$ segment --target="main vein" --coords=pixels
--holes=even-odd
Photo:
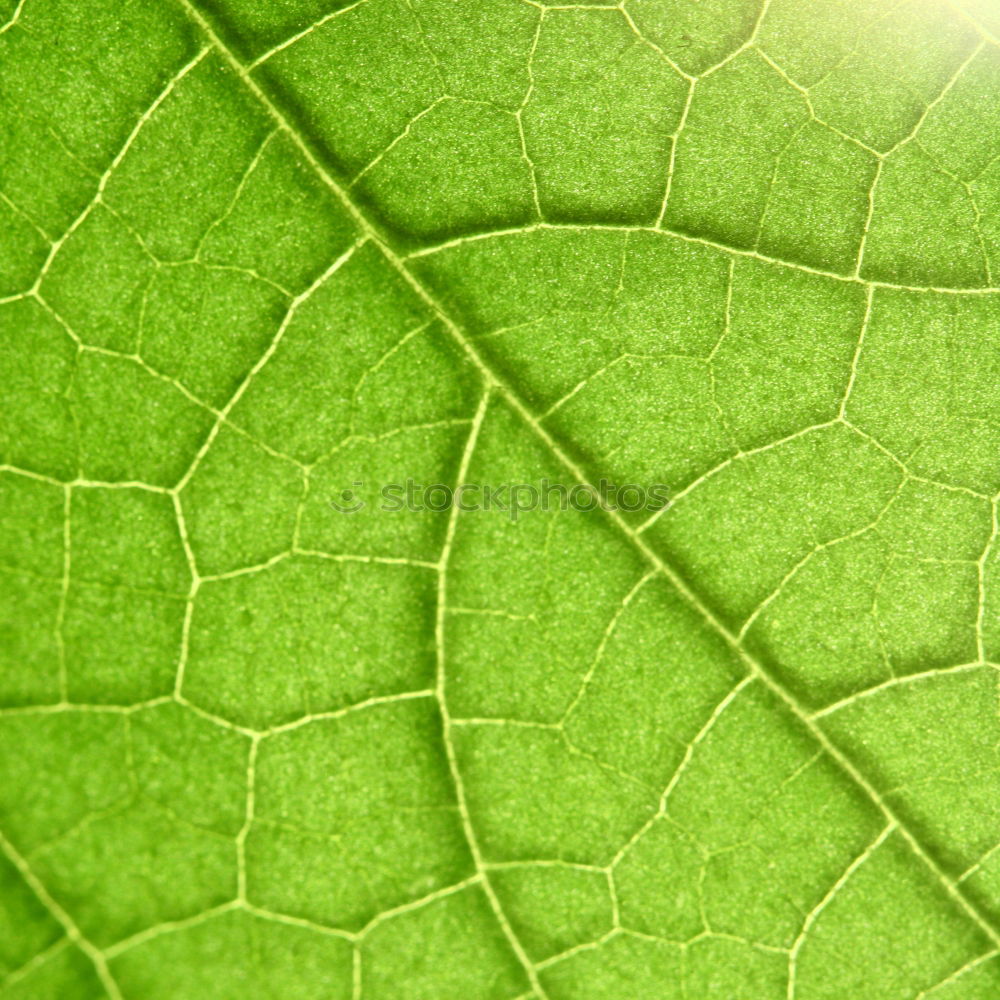
[[[406,262],[318,157],[310,145],[216,31],[203,13],[189,0],[175,0],[278,126],[289,138],[325,186],[334,194],[358,227],[451,335],[489,388],[497,392],[570,475],[601,499],[585,472],[541,424],[512,385],[496,373],[466,337],[461,326],[408,266]],[[747,651],[738,635],[732,632],[694,588],[661,554],[654,550],[618,512],[601,504],[606,516],[652,567],[662,574],[734,652],[753,676],[769,689],[896,829],[957,905],[995,945],[1000,946],[1000,931],[945,871],[912,830],[844,751],[835,744],[802,704],[769,668]]]

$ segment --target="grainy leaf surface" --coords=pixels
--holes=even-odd
[[[1000,483],[1000,15],[995,0],[769,0],[634,0],[549,6],[518,0],[3,0],[0,4],[0,595],[0,994],[22,1000],[529,1000],[987,1000],[1000,995],[1000,763],[997,497]],[[664,513],[378,512],[370,491],[406,477],[425,483],[669,483],[674,501]],[[328,502],[358,481],[369,506],[342,516]]]

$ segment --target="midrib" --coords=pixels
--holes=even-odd
[[[447,330],[488,385],[502,397],[571,476],[600,496],[584,471],[539,422],[513,386],[493,370],[463,333],[462,328],[406,264],[405,256],[397,251],[317,156],[309,144],[215,30],[204,14],[188,0],[176,0],[189,19],[198,27],[274,121],[300,151],[306,162],[336,197],[360,229]],[[1000,929],[941,867],[931,853],[852,760],[827,735],[800,702],[770,669],[749,653],[736,634],[729,629],[696,590],[667,559],[653,549],[618,512],[601,507],[614,526],[657,572],[661,573],[735,653],[751,673],[776,696],[838,766],[892,824],[961,910],[995,945],[1000,946]]]

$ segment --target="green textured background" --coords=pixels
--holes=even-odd
[[[557,5],[511,0],[0,0],[0,997],[21,1000],[990,1000],[1000,996],[1000,548],[1000,4],[995,0],[645,0]],[[513,524],[502,512],[336,515],[327,502],[357,480],[372,488],[409,477],[421,482],[611,481],[670,484],[674,502],[662,515],[535,511]]]

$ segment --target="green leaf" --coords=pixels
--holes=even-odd
[[[1000,623],[997,501],[1000,473],[1000,13],[994,0],[632,0],[545,6],[532,0],[3,0],[0,4],[0,607],[0,996],[28,1000],[236,1000],[983,1000],[1000,994]],[[381,510],[381,488],[426,487],[621,484],[669,488],[670,505],[629,511],[577,488],[576,504],[526,510]]]

